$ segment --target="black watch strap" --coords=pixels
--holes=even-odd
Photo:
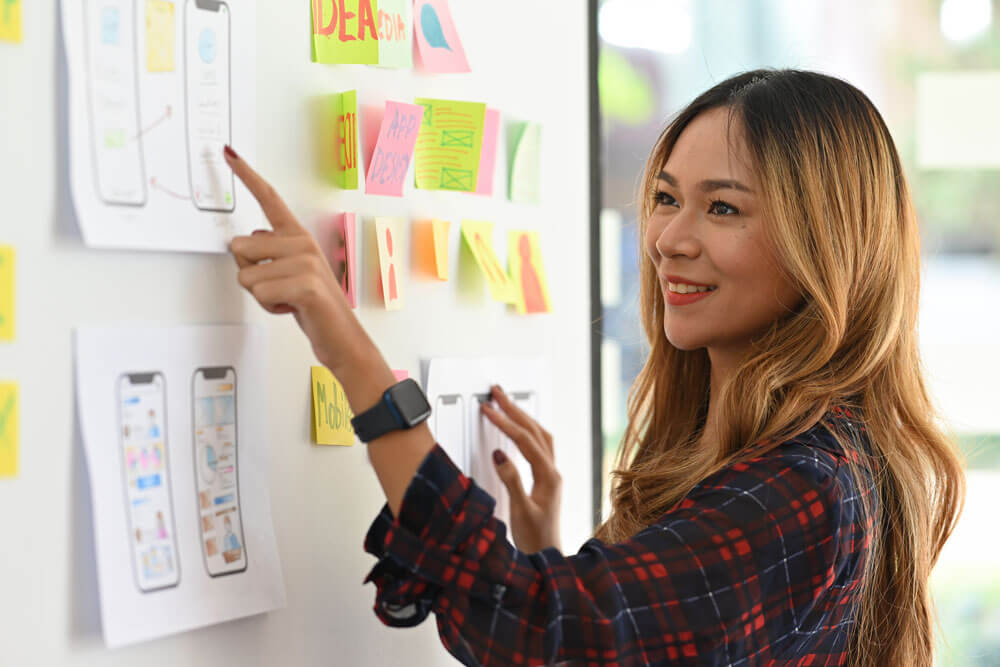
[[[354,417],[351,423],[356,434],[362,442],[368,442],[391,430],[407,428],[398,412],[392,404],[391,399],[386,391],[380,399],[377,404],[363,413]]]

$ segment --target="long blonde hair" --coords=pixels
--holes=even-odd
[[[876,501],[863,503],[866,517],[874,522],[849,653],[851,665],[931,667],[934,647],[933,604],[929,588],[929,575],[965,504],[965,462],[955,443],[941,426],[924,381],[917,334],[920,272],[920,245],[917,221],[897,150],[881,115],[864,93],[839,78],[798,70],[757,70],[734,76],[703,93],[669,123],[651,151],[642,182],[639,234],[643,239],[654,204],[656,178],[682,131],[699,113],[726,107],[741,131],[763,190],[765,228],[785,275],[805,297],[801,306],[754,339],[751,351],[720,392],[718,441],[696,448],[707,418],[710,362],[706,349],[683,351],[670,344],[663,331],[664,302],[654,266],[640,249],[640,311],[651,350],[628,395],[628,424],[613,474],[611,515],[594,533],[604,541],[623,541],[656,521],[703,479],[731,463],[759,455],[818,424],[829,410],[840,405],[863,416],[872,456],[861,455],[868,475],[853,469],[856,481],[873,480]],[[845,447],[854,446],[832,431]]]

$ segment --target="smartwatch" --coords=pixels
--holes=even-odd
[[[356,434],[362,442],[369,442],[385,434],[398,429],[410,429],[426,420],[431,415],[431,407],[418,383],[411,378],[406,378],[387,389],[378,404],[356,416],[350,421]]]

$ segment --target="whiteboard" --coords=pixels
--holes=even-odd
[[[309,366],[315,362],[310,347],[290,318],[266,315],[235,284],[235,264],[225,255],[87,249],[83,244],[69,197],[66,155],[65,89],[56,0],[25,2],[23,45],[0,44],[0,241],[18,248],[18,329],[16,342],[0,345],[0,377],[21,383],[21,457],[19,478],[0,481],[0,637],[0,664],[85,666],[262,665],[455,665],[441,646],[432,617],[415,629],[385,628],[373,614],[374,588],[361,583],[375,560],[362,550],[363,535],[385,500],[362,446],[321,448],[309,444]],[[437,75],[362,66],[325,66],[309,62],[309,2],[265,1],[257,5],[257,166],[313,230],[338,211],[356,211],[360,217],[359,258],[364,275],[357,314],[392,366],[420,378],[420,359],[441,356],[546,356],[552,377],[551,429],[564,482],[563,544],[574,553],[591,532],[590,337],[586,2],[514,0],[489,8],[478,0],[451,0],[472,73]],[[75,425],[71,331],[78,326],[228,324],[257,321],[268,328],[270,480],[275,527],[288,597],[285,609],[113,651],[105,650],[101,637],[86,471]],[[542,203],[530,206],[506,201],[506,131],[502,126],[494,197],[407,189],[403,200],[341,191],[326,185],[319,176],[314,109],[319,96],[357,88],[360,110],[391,99],[407,102],[419,96],[485,102],[510,119],[542,123]],[[452,272],[457,278],[458,224],[462,219],[494,221],[498,235],[517,226],[540,231],[554,313],[520,318],[488,298],[485,284],[473,293],[453,282],[424,281],[408,272],[403,310],[387,312],[377,301],[372,218],[376,215],[452,220]]]

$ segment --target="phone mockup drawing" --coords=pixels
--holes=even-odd
[[[229,4],[221,0],[186,0],[184,10],[184,45],[187,149],[189,177],[192,199],[197,208],[208,211],[231,212],[235,209],[234,175],[222,157],[224,146],[231,143],[231,62],[230,41],[231,21]]]
[[[432,414],[433,424],[433,434],[435,439],[453,461],[465,474],[469,475],[468,449],[466,445],[465,414],[465,403],[462,395],[458,394],[439,395],[435,400]]]
[[[147,199],[143,147],[140,126],[137,53],[136,48],[136,0],[87,0],[83,2],[87,83],[88,109],[94,178],[98,195],[107,205],[144,206]]]
[[[181,578],[172,503],[168,457],[165,402],[165,378],[158,372],[122,374],[118,387],[121,455],[128,522],[128,539],[131,549],[136,583],[141,592],[150,592],[176,586]]]
[[[201,547],[207,572],[212,577],[246,571],[248,563],[239,491],[237,412],[237,382],[235,370],[231,367],[198,368],[193,375],[193,434],[196,488]]]

